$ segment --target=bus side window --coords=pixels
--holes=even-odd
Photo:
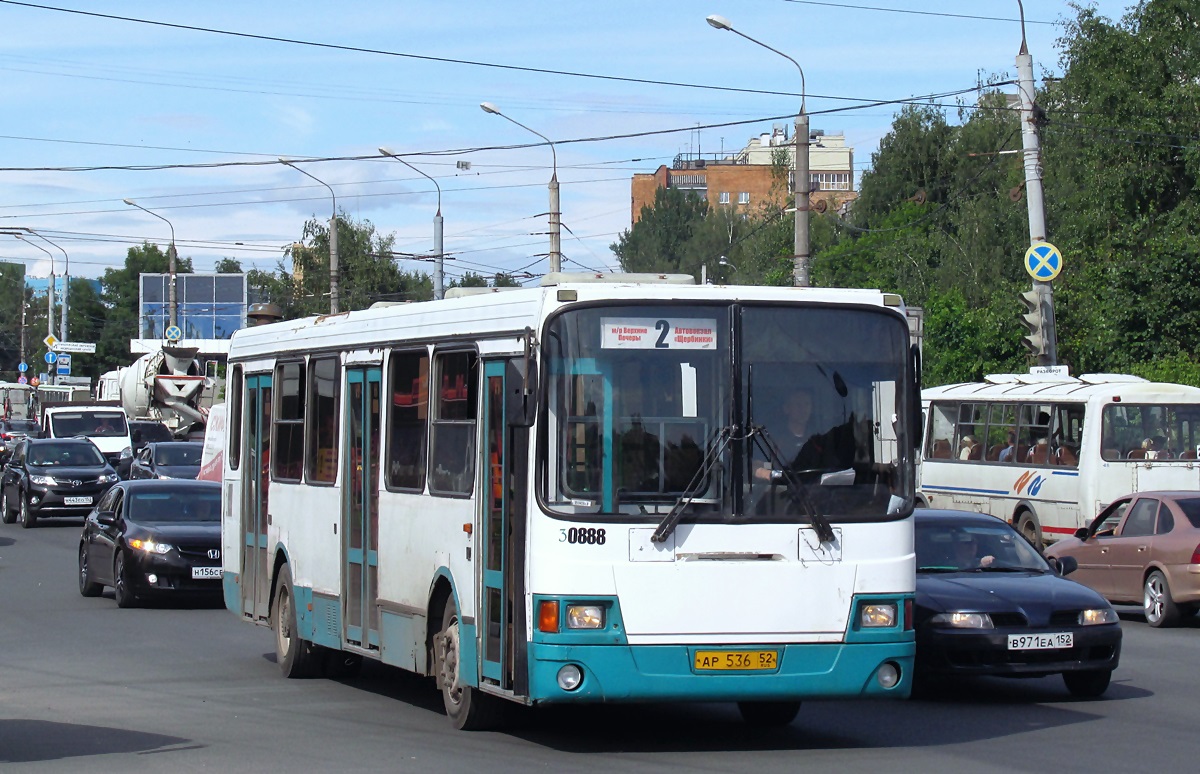
[[[430,461],[429,486],[432,493],[468,495],[473,491],[476,423],[478,415],[478,356],[473,352],[458,351],[436,354],[438,387],[435,397]]]
[[[429,357],[425,351],[412,352],[393,352],[390,361],[390,380],[388,388],[390,396],[388,454],[386,479],[388,487],[419,491],[423,488],[426,471],[426,457],[429,386]]]
[[[310,360],[308,411],[310,415],[309,425],[316,431],[310,431],[306,440],[306,460],[308,468],[308,479],[315,482],[330,483],[335,482],[338,463],[338,416],[340,381],[338,375],[338,359],[334,357],[323,357]]]

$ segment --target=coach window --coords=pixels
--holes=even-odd
[[[930,426],[928,434],[928,447],[926,453],[927,458],[934,459],[950,459],[952,455],[952,440],[954,433],[956,406],[952,404],[933,404],[930,408]]]
[[[429,357],[425,351],[415,352],[393,352],[390,360],[389,373],[389,392],[391,399],[388,423],[388,435],[386,469],[386,483],[389,488],[420,492],[424,485],[428,425]]]
[[[468,495],[473,491],[476,424],[478,412],[478,358],[474,352],[448,352],[435,355],[436,369],[429,484],[431,493],[458,495]]]
[[[1013,463],[1017,461],[1017,404],[1009,403],[997,403],[990,406],[990,415],[986,437],[984,457],[985,461]]]
[[[983,459],[984,446],[987,416],[987,404],[970,404],[964,403],[959,406],[959,414],[954,455],[955,459],[977,461]]]
[[[240,461],[241,439],[242,427],[243,375],[241,366],[237,365],[232,369],[227,390],[229,406],[227,420],[227,430],[229,437],[228,456],[230,468],[234,471],[238,469]]]
[[[311,358],[309,372],[308,399],[309,426],[313,431],[309,432],[305,446],[308,481],[318,483],[333,483],[336,478],[338,462],[338,411],[339,395],[338,360],[336,356]]]
[[[272,476],[274,480],[299,481],[301,477],[304,444],[305,366],[301,361],[277,366],[275,375],[276,393],[278,397],[278,406],[273,425],[274,437],[272,444]]]

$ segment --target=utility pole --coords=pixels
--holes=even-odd
[[[1035,108],[1034,97],[1033,61],[1029,53],[1025,34],[1023,4],[1018,0],[1021,15],[1022,39],[1020,51],[1015,60],[1018,73],[1018,84],[1021,107],[1020,113],[1030,244],[1046,241],[1045,210],[1037,120],[1041,110]],[[1052,284],[1048,281],[1034,280],[1030,295],[1036,306],[1025,319],[1035,322],[1040,321],[1040,343],[1030,348],[1037,357],[1038,366],[1057,366],[1057,347]]]

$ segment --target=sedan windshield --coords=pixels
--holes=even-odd
[[[918,521],[916,527],[916,559],[918,572],[997,571],[1018,571],[1049,572],[1049,567],[1043,558],[1026,540],[1005,524],[999,522],[995,525],[938,521],[926,524]]]
[[[156,488],[152,491],[131,491],[126,501],[126,516],[141,524],[220,522],[220,489],[197,488],[177,489]]]
[[[106,464],[104,459],[100,452],[88,442],[78,442],[76,443],[48,444],[38,444],[30,448],[27,457],[28,463],[32,465],[45,466],[101,466]]]

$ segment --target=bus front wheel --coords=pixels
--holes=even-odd
[[[459,618],[453,596],[446,601],[443,611],[442,627],[435,640],[436,678],[441,691],[447,716],[458,730],[484,730],[494,727],[498,720],[500,700],[466,684],[461,677],[464,667],[461,661],[461,648]]]
[[[301,678],[311,676],[314,672],[318,662],[315,647],[300,636],[297,625],[293,587],[289,567],[285,564],[280,570],[275,586],[274,607],[271,621],[276,643],[276,660],[285,678]]]

